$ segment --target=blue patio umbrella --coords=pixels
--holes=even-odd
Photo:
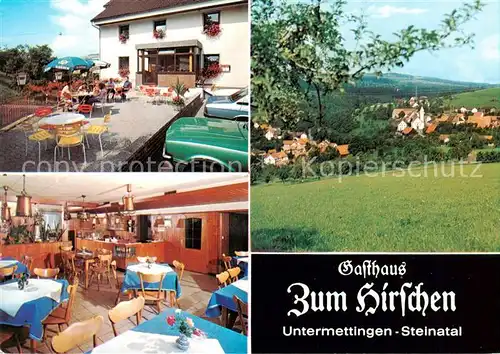
[[[98,69],[105,69],[110,67],[111,65],[110,63],[97,59],[87,59],[85,60],[91,64],[93,69],[95,68]]]
[[[93,63],[78,57],[64,57],[62,58],[57,58],[53,60],[53,61],[46,65],[44,72],[47,72],[51,70],[58,71],[68,71],[72,72],[76,70],[86,70],[90,69],[93,65]]]

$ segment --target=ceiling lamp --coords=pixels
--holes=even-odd
[[[85,210],[85,205],[84,205],[83,206],[83,211],[78,213],[77,215],[78,219],[79,219],[83,221],[87,221],[89,218],[89,212],[88,214]],[[85,195],[82,195],[82,201],[83,205],[85,202]]]
[[[123,201],[124,213],[129,215],[134,214],[135,210],[134,205],[134,200],[133,202],[134,197],[132,194],[131,185],[127,183],[127,193],[122,199]]]
[[[11,220],[11,214],[10,207],[8,207],[7,200],[7,194],[8,188],[7,186],[3,186],[4,192],[4,201],[2,205],[1,215],[1,219],[3,222],[7,222]]]
[[[32,215],[31,196],[28,196],[25,190],[25,175],[23,175],[23,189],[20,196],[19,194],[17,197],[16,214],[16,216],[21,217],[31,217]]]

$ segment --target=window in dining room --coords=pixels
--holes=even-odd
[[[186,218],[185,221],[185,248],[196,249],[201,250],[202,225],[202,219],[198,218]]]

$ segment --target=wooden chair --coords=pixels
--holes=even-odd
[[[154,302],[159,314],[161,311],[161,303],[165,298],[165,292],[161,290],[161,286],[163,282],[164,276],[165,278],[165,273],[155,274],[146,274],[138,271],[139,279],[140,277],[141,291],[142,295],[146,301]],[[158,283],[158,289],[152,290],[145,290],[144,283]]]
[[[46,327],[49,325],[58,325],[58,333],[62,331],[62,325],[64,324],[68,327],[71,320],[72,310],[76,297],[78,285],[78,278],[76,278],[73,285],[69,285],[67,290],[69,294],[69,299],[65,307],[60,306],[53,310],[46,319],[41,322],[44,328],[44,337],[46,332]]]
[[[59,273],[59,268],[53,268],[55,269],[49,268],[35,268],[33,271],[33,272],[39,279],[42,278],[48,278],[57,279],[57,277]]]
[[[121,321],[129,318],[134,315],[136,316],[137,325],[139,325],[145,303],[144,297],[140,296],[136,298],[128,301],[122,302],[117,305],[109,311],[108,316],[110,320],[112,327],[114,335],[117,336],[118,334],[116,329],[115,324]]]
[[[14,275],[14,274],[17,269],[17,265],[15,265],[8,267],[0,268],[0,281],[3,281],[6,277],[10,277]]]
[[[174,259],[173,264],[178,275],[179,281],[183,280],[182,279],[183,274],[185,267],[184,263],[182,263]]]
[[[242,334],[246,336],[248,332],[248,304],[244,302],[238,297],[235,295],[233,295],[233,301],[236,303],[238,311],[238,317],[240,322]]]
[[[33,272],[32,266],[33,264],[33,257],[32,257],[25,255],[22,258],[21,263],[26,266],[27,269],[30,274]]]
[[[222,260],[226,271],[227,271],[231,268],[231,264],[232,258],[233,257],[227,256],[224,254],[222,254]]]
[[[97,347],[97,335],[103,324],[104,320],[103,316],[97,316],[85,321],[74,323],[65,330],[52,338],[51,344],[53,352],[60,353],[68,352],[76,347],[85,343],[91,338],[93,338],[93,347]]]
[[[230,276],[229,272],[225,271],[224,272],[217,274],[216,277],[218,281],[218,283],[219,289],[226,286],[230,283]]]
[[[74,253],[68,252],[64,252],[63,254],[62,252],[63,266],[64,272],[69,281],[74,282],[75,279],[79,279],[82,274],[84,273],[84,269],[80,268],[82,267],[77,267],[75,261],[76,256]]]
[[[18,351],[18,353],[22,353],[22,349],[17,335],[16,332],[9,330],[10,327],[6,326],[0,326],[0,344],[1,344],[7,341],[13,337],[15,338],[16,343],[16,347]]]
[[[228,270],[226,271],[229,273],[231,280],[231,282],[237,281],[240,273],[241,272],[241,268],[237,267],[233,267],[235,268],[231,268]]]
[[[99,255],[110,255],[112,254],[111,250],[102,248],[100,248],[96,250],[96,254]]]
[[[122,286],[122,282],[118,279],[117,271],[117,267],[116,260],[111,261],[111,270],[116,282],[116,286],[118,290],[116,299],[115,300],[115,305],[118,304],[121,294],[122,296],[121,290]],[[128,290],[127,290],[122,294],[124,295],[128,295],[128,299],[131,300],[132,296],[132,291]]]
[[[111,279],[110,281],[111,266],[112,258],[112,254],[98,254],[97,258],[99,258],[97,262],[93,264],[90,270],[91,274],[89,282],[89,288],[92,283],[94,276],[97,276],[97,282],[98,292],[100,289],[99,284],[103,275],[107,277],[109,285],[112,286]]]
[[[246,257],[250,254],[249,253],[248,251],[235,251],[235,255],[238,256],[242,257]]]

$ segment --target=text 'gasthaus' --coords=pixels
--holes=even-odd
[[[360,264],[354,264],[351,260],[347,260],[340,263],[338,267],[338,270],[341,275],[346,276],[350,275],[363,276],[363,278],[371,277],[378,278],[379,275],[386,276],[403,276],[406,272],[406,264],[407,263],[403,262],[399,265],[395,264],[386,265],[388,264],[381,265],[377,264],[377,261],[367,260],[364,261]]]
[[[385,282],[381,290],[374,289],[374,283],[367,283],[362,286],[358,292],[356,297],[357,301],[356,311],[367,315],[372,315],[379,311],[385,312],[389,311],[391,312],[400,311],[403,318],[407,313],[407,311],[420,313],[424,317],[428,310],[435,312],[441,311],[445,312],[450,311],[456,311],[456,297],[454,292],[441,292],[436,291],[430,294],[423,290],[423,283],[414,286],[411,282],[401,284],[400,288],[394,291],[387,291],[388,283]],[[294,295],[294,300],[293,304],[298,306],[287,313],[288,316],[294,315],[298,317],[304,315],[310,311],[317,312],[327,311],[344,312],[348,310],[347,293],[334,291],[335,292],[312,291],[306,284],[300,283],[293,283],[288,287],[287,293]]]

